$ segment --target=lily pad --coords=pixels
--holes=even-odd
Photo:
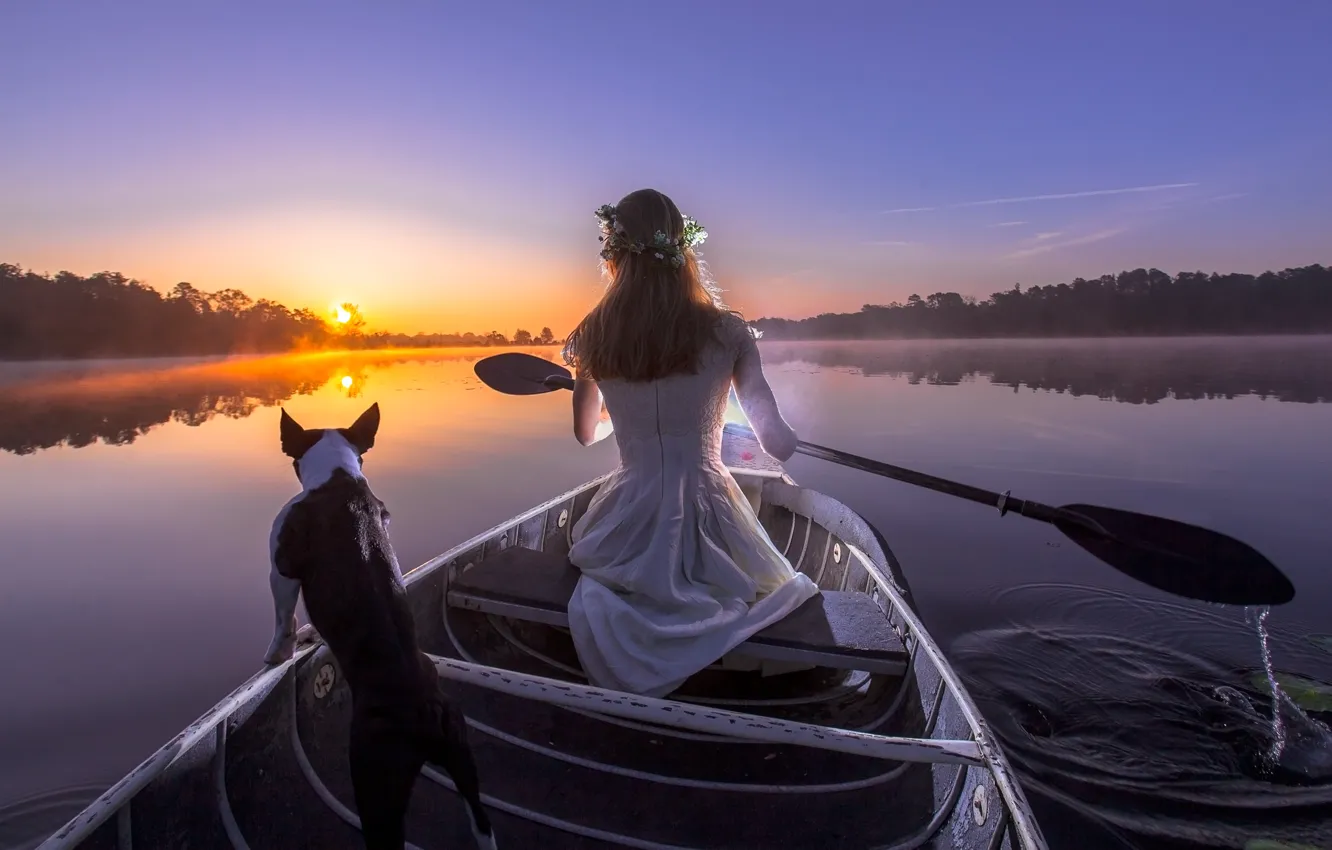
[[[1249,839],[1244,846],[1244,850],[1323,850],[1323,848],[1301,843],[1293,843],[1268,839]]]
[[[1323,712],[1332,712],[1332,685],[1295,674],[1278,672],[1276,676],[1277,683],[1285,694],[1300,708],[1306,711]],[[1267,691],[1270,686],[1264,671],[1256,671],[1250,675],[1249,682],[1260,691]]]
[[[1327,652],[1332,654],[1332,635],[1310,635],[1307,638],[1314,646]]]

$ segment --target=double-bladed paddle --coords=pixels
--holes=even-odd
[[[1295,592],[1292,583],[1276,566],[1249,545],[1221,533],[1176,520],[1100,506],[1073,504],[1057,508],[943,479],[800,440],[795,451],[802,454],[998,508],[1001,516],[1010,513],[1049,523],[1089,553],[1129,577],[1172,594],[1215,603],[1245,605],[1280,605],[1292,600]],[[527,395],[574,388],[574,379],[567,369],[534,355],[510,352],[478,360],[474,368],[479,378],[491,388],[506,394]]]

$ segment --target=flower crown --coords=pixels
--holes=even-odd
[[[598,239],[603,245],[600,256],[609,261],[618,250],[638,254],[649,250],[657,260],[668,260],[677,268],[685,264],[685,251],[702,243],[708,236],[707,231],[696,221],[688,216],[683,216],[683,233],[679,240],[671,240],[668,235],[656,230],[652,241],[648,243],[629,239],[617,224],[615,207],[607,204],[598,208],[595,213],[603,233]]]

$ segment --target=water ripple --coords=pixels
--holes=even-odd
[[[961,636],[948,652],[1028,788],[1135,834],[1241,848],[1248,840],[1265,838],[1332,846],[1332,737],[1325,724],[1332,716],[1303,713],[1277,690],[1255,687],[1255,676],[1265,682],[1257,617],[1229,609],[1154,601],[1076,586],[1045,584],[1015,588],[999,594],[1010,611],[1021,593],[1023,622]],[[1313,675],[1328,676],[1329,656],[1305,636],[1272,630],[1280,671],[1298,663]]]

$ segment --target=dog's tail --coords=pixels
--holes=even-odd
[[[479,850],[498,850],[492,824],[482,805],[477,770],[468,739],[467,723],[463,712],[440,694],[437,704],[439,708],[439,736],[431,754],[431,760],[443,767],[453,780],[466,805],[471,828]]]

